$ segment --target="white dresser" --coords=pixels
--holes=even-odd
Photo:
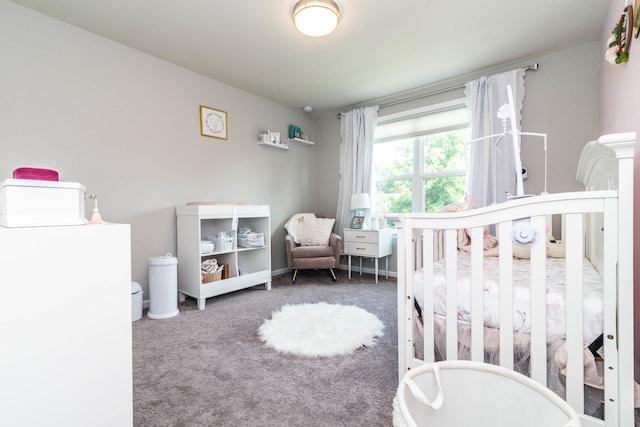
[[[67,427],[102,426],[131,426],[133,421],[132,378],[131,271],[130,226],[121,224],[12,228],[0,227],[0,383],[0,426],[63,426]]]
[[[360,274],[362,274],[362,257],[370,257],[375,259],[375,282],[378,283],[378,263],[380,258],[385,257],[386,264],[385,271],[386,278],[388,278],[388,257],[392,252],[392,238],[394,230],[390,228],[375,230],[363,230],[346,228],[344,231],[344,254],[348,256],[348,260],[349,278],[351,278],[351,256],[355,255],[360,257]]]

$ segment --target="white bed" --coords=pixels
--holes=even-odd
[[[633,346],[633,163],[635,133],[604,136],[588,144],[582,152],[577,176],[588,191],[544,195],[518,199],[492,206],[452,213],[416,213],[399,215],[394,220],[398,229],[398,278],[399,378],[409,369],[436,360],[466,358],[476,361],[494,363],[526,373],[539,382],[559,392],[554,381],[561,369],[562,395],[582,417],[583,426],[632,426],[634,414]],[[562,220],[562,239],[566,254],[564,258],[547,258],[545,237],[531,247],[530,259],[518,260],[513,258],[512,231],[526,217],[537,230],[546,230],[553,217]],[[589,411],[589,388],[585,387],[585,350],[601,333],[605,337],[600,353],[604,355],[604,390],[601,420]],[[485,256],[483,242],[487,225],[495,227],[498,241],[497,257]],[[472,238],[468,253],[458,250],[458,231],[465,229]],[[417,322],[416,302],[422,314]]]

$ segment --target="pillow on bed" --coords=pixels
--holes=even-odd
[[[328,246],[335,219],[323,218],[305,219],[298,230],[298,235],[300,239],[299,243],[303,246]]]
[[[293,215],[285,225],[285,228],[289,234],[293,237],[296,243],[300,243],[300,235],[302,235],[302,230],[303,224],[305,220],[310,221],[316,219],[315,214],[311,213],[302,213]]]

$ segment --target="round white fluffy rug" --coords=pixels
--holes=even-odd
[[[286,305],[277,311],[273,312],[271,319],[265,321],[258,330],[259,337],[269,346],[280,352],[306,356],[332,356],[348,354],[362,347],[371,347],[375,342],[376,338],[383,335],[384,325],[376,316],[356,306],[346,306],[322,302],[312,304]]]

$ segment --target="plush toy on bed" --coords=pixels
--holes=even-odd
[[[498,256],[499,252],[498,245],[498,239],[489,233],[488,227],[484,228],[483,240],[484,256]],[[459,229],[457,239],[458,251],[470,253],[471,251],[471,229]],[[462,203],[452,203],[444,206],[441,210],[441,212],[458,212],[470,210],[475,208],[470,197],[466,194]]]
[[[547,242],[546,249],[546,255],[551,258],[565,258],[565,247],[562,241],[555,240],[553,236],[550,236],[550,240]],[[530,247],[521,246],[513,243],[513,255],[515,258],[526,259],[530,259]]]

